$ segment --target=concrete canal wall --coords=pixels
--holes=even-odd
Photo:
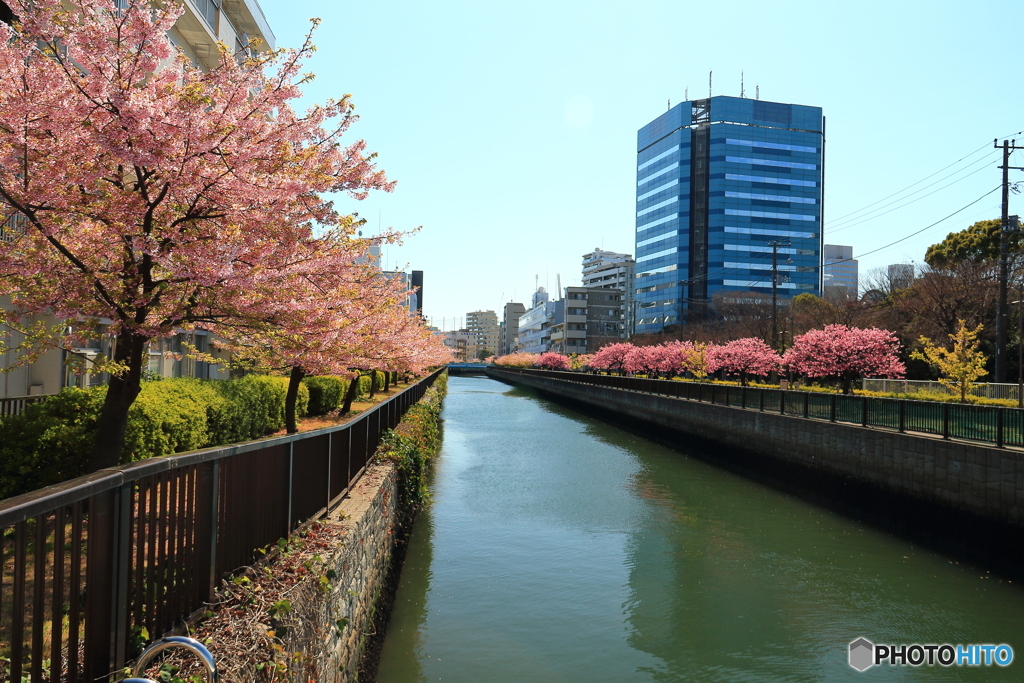
[[[495,379],[526,386],[606,412],[624,422],[653,425],[661,429],[728,447],[722,458],[728,458],[729,449],[765,456],[778,462],[868,485],[872,488],[905,497],[936,503],[1024,530],[1024,453],[932,437],[783,415],[619,389],[587,385],[543,376],[543,373],[520,373],[491,368],[486,373]]]

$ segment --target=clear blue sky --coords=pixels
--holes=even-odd
[[[579,283],[581,256],[595,247],[633,253],[636,131],[675,102],[708,95],[708,71],[714,71],[713,94],[739,96],[741,71],[749,98],[759,85],[761,99],[822,107],[827,118],[825,242],[852,245],[858,257],[932,224],[995,188],[1001,181],[992,139],[1024,131],[1024,56],[1018,31],[1024,15],[1020,0],[983,0],[972,4],[942,0],[730,2],[726,4],[673,1],[577,2],[523,0],[517,3],[296,0],[260,0],[280,46],[298,46],[312,16],[323,20],[317,36],[318,52],[308,66],[318,77],[305,91],[312,102],[351,92],[361,118],[350,134],[366,140],[398,187],[392,195],[379,193],[362,202],[341,200],[341,208],[361,213],[373,233],[378,223],[404,230],[423,225],[421,232],[387,251],[387,266],[424,270],[425,313],[438,327],[476,309],[499,309],[508,300],[528,302],[536,278],[553,291],[559,272],[563,286]],[[977,220],[999,217],[998,191],[954,217],[894,246],[863,256],[860,273],[892,263],[922,260],[925,247]],[[948,178],[896,205],[842,219],[953,164],[949,169],[874,207],[879,208],[952,173]],[[1011,196],[1010,213],[1024,214],[1024,198]],[[1012,165],[1024,166],[1024,152],[1017,152]]]

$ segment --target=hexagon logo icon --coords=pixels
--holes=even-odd
[[[873,653],[874,647],[873,643],[863,638],[859,638],[849,644],[849,650],[848,661],[850,666],[858,671],[862,672],[873,666]]]

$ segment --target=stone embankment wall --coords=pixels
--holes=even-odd
[[[307,666],[298,667],[309,680],[345,682],[356,680],[361,658],[369,636],[373,635],[377,601],[387,585],[397,542],[401,536],[398,531],[409,514],[396,506],[402,475],[393,462],[385,462],[370,466],[345,500],[322,523],[324,531],[333,541],[329,550],[320,552],[308,579],[301,584],[291,599],[291,610],[284,622],[289,625],[288,635],[283,638],[283,653],[300,653]]]
[[[611,413],[624,420],[648,424],[741,451],[769,457],[777,461],[867,484],[897,495],[933,502],[1018,528],[1024,528],[1024,453],[938,438],[760,412],[756,410],[707,404],[694,401],[582,384],[546,377],[539,373],[517,373],[490,368],[487,373],[494,378],[531,387]]]
[[[402,562],[408,533],[425,493],[424,474],[441,446],[440,413],[448,379],[442,374],[417,404],[411,407],[393,433],[385,434],[371,464],[343,501],[325,519],[315,522],[316,528],[296,562],[301,561],[306,574],[287,595],[278,596],[289,600],[288,612],[274,625],[286,627],[276,638],[277,662],[285,665],[288,673],[304,680],[342,683],[373,678]]]

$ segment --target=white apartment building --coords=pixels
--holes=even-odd
[[[496,313],[492,310],[470,312],[466,314],[466,327],[474,337],[474,347],[472,351],[476,356],[481,358],[497,354],[501,345],[501,334]]]
[[[590,289],[610,289],[620,293],[620,305],[621,315],[619,319],[623,324],[617,334],[619,338],[625,339],[632,334],[633,330],[629,328],[633,310],[636,262],[630,254],[613,252],[595,248],[594,251],[583,255],[582,268],[582,287]],[[601,336],[607,336],[607,331],[602,331]]]

